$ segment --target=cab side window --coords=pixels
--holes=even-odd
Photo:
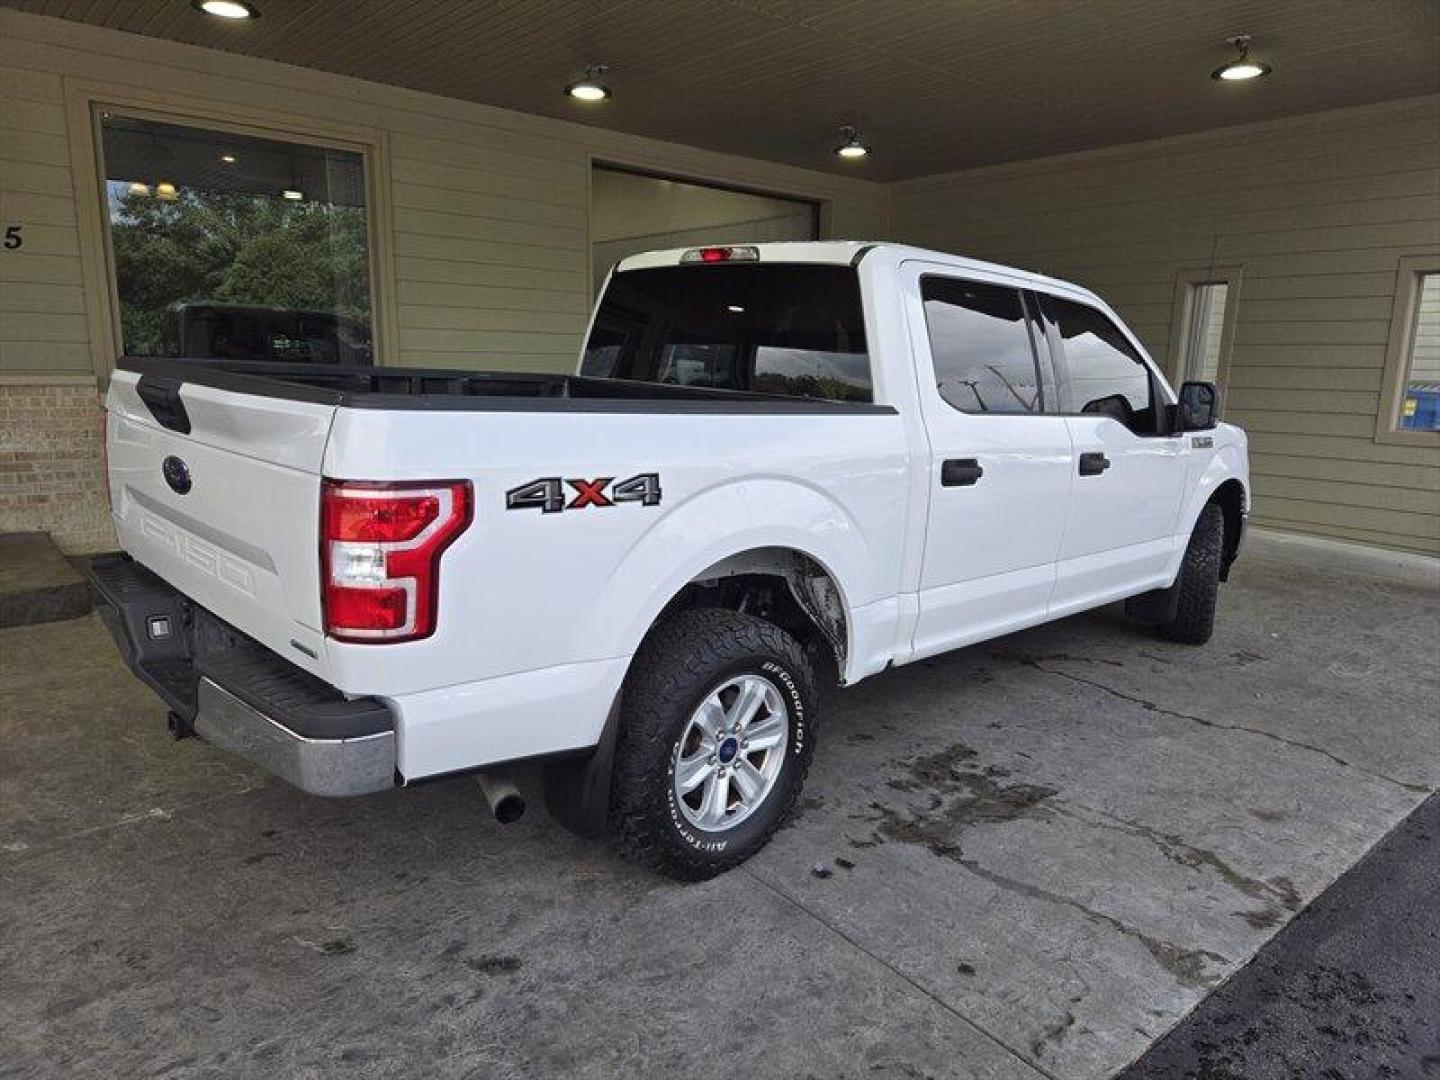
[[[1041,294],[1040,302],[1052,343],[1058,345],[1055,357],[1058,411],[1069,414],[1094,414],[1111,416],[1139,435],[1154,434],[1159,430],[1155,388],[1148,366],[1115,324],[1105,314],[1085,304]]]
[[[1017,288],[925,275],[920,283],[937,387],[941,397],[958,410],[968,413],[1027,414],[1045,412],[1047,403],[1024,303]]]

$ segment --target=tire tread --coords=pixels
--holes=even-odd
[[[610,813],[611,834],[621,853],[673,878],[699,881],[733,868],[762,847],[787,817],[807,773],[812,755],[808,750],[791,763],[794,773],[786,803],[757,838],[721,855],[704,855],[674,843],[673,827],[664,811],[666,776],[654,764],[666,760],[673,741],[676,710],[685,707],[701,685],[726,666],[746,657],[764,654],[784,663],[800,682],[808,710],[805,719],[807,737],[813,746],[816,700],[813,675],[800,644],[782,628],[755,617],[719,608],[698,608],[680,612],[655,628],[642,644],[624,684],[621,728],[616,749]]]

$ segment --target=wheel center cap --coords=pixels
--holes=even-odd
[[[726,738],[720,745],[718,749],[718,757],[720,762],[727,765],[733,761],[737,755],[739,747],[738,740],[732,736]]]

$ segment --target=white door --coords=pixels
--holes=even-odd
[[[1185,485],[1188,439],[1165,434],[1163,385],[1137,347],[1105,312],[1077,301],[1042,294],[1039,300],[1053,360],[1059,410],[1065,414],[1075,453],[1075,475],[1059,557],[1051,616],[1063,615],[1166,584],[1177,539],[1174,535]]]
[[[1045,620],[1072,480],[1072,442],[1065,417],[1046,414],[1048,390],[1041,381],[1039,325],[1027,310],[1020,289],[1010,285],[961,279],[945,267],[908,263],[902,281],[921,406],[930,446],[929,505],[913,654],[919,658]]]

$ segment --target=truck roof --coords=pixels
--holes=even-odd
[[[746,245],[758,249],[761,263],[856,264],[862,256],[883,253],[896,262],[912,259],[943,264],[962,272],[997,274],[1027,282],[1036,287],[1079,293],[1098,299],[1090,290],[1071,282],[1023,269],[916,246],[892,242],[841,240],[765,242]],[[615,272],[679,265],[684,254],[697,248],[687,247],[643,252],[622,258],[614,268]]]

